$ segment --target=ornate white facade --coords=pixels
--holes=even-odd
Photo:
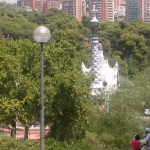
[[[91,95],[95,95],[100,94],[101,91],[104,90],[108,91],[112,91],[116,90],[119,85],[119,78],[118,63],[116,62],[115,66],[112,68],[109,66],[108,61],[107,59],[104,59],[103,51],[102,49],[102,45],[99,43],[96,42],[92,44],[92,64],[90,68],[89,69],[85,67],[84,63],[82,61],[82,65],[81,67],[82,71],[86,74],[87,72],[89,73],[91,72],[95,74],[95,78],[91,85]],[[95,39],[94,41],[96,41]]]

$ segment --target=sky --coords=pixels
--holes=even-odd
[[[5,1],[8,3],[17,3],[17,0],[0,0],[0,2]]]

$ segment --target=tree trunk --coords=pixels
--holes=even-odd
[[[11,138],[12,136],[15,140],[16,138],[16,123],[14,119],[11,121],[11,127],[12,125],[11,132]]]
[[[28,126],[25,126],[25,130],[24,139],[27,140],[28,140],[28,136],[29,128]]]

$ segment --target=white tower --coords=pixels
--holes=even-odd
[[[95,74],[95,78],[91,85],[91,95],[96,95],[100,94],[102,90],[111,91],[117,89],[118,85],[118,63],[116,62],[115,66],[112,68],[110,68],[107,58],[105,61],[103,54],[102,46],[100,42],[99,44],[98,31],[98,26],[99,22],[96,17],[96,13],[97,11],[95,8],[95,4],[92,11],[94,15],[91,21],[90,21],[92,25],[92,36],[91,40],[92,46],[92,64],[90,68],[88,70],[85,66],[83,62],[82,63],[82,68],[81,68],[84,73],[89,72],[91,72]]]

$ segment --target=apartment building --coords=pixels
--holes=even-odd
[[[92,13],[93,5],[95,5],[97,10],[96,16],[99,21],[103,21],[107,20],[114,21],[114,0],[89,0],[89,14],[92,18],[93,16],[93,11]]]
[[[22,0],[17,0],[17,4],[18,6],[22,6],[23,5],[22,1],[23,2]]]
[[[108,15],[108,20],[113,21],[114,21],[114,0],[108,0],[107,3],[108,3],[108,7],[107,11]]]
[[[94,15],[92,11],[94,4],[96,7],[96,11],[97,9],[96,16],[98,20],[101,20],[101,1],[93,0],[89,0],[88,2],[89,16],[93,17]]]
[[[138,20],[145,21],[145,17],[144,14],[145,10],[144,10],[145,8],[144,3],[145,5],[145,0],[127,0],[126,3],[126,20],[130,22],[134,20]]]
[[[120,6],[122,4],[126,4],[126,0],[114,0],[114,6]]]
[[[59,7],[60,3],[59,5],[58,1],[47,0],[43,2],[43,11],[46,15],[47,14],[50,8],[59,8],[60,6]]]
[[[86,11],[87,5],[85,0],[82,0],[82,16],[85,15],[87,15],[87,12]]]
[[[114,21],[118,21],[125,20],[126,12],[126,0],[114,0]]]
[[[23,6],[27,6],[33,9],[33,10],[42,11],[43,11],[43,0],[18,0],[17,3],[18,4]]]
[[[115,6],[114,9],[114,20],[116,21],[120,21],[125,19],[125,6],[120,6],[122,5],[118,6]]]
[[[144,3],[144,11],[145,9],[144,14],[144,21],[146,22],[150,22],[150,0],[145,0]]]
[[[63,0],[62,3],[62,10],[66,12],[68,14],[70,14],[76,17],[77,20],[80,21],[82,20],[82,0]]]

